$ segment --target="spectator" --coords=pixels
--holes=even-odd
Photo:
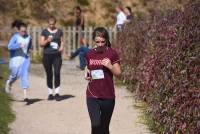
[[[82,31],[84,30],[84,16],[83,16],[81,8],[78,6],[76,6],[75,9],[75,18],[76,16],[75,21],[75,25],[74,23],[76,30],[76,43],[74,44],[76,44],[75,48],[77,49],[79,45],[79,42],[78,42],[83,36],[84,35]]]
[[[123,29],[125,21],[126,21],[126,15],[124,14],[122,6],[121,7],[120,5],[116,7],[117,16],[116,17],[116,27],[118,31],[121,31]]]
[[[126,15],[126,22],[129,23],[132,21],[133,21],[133,14],[131,9],[132,8],[128,6],[126,7],[125,7],[124,11]]]
[[[76,14],[75,24],[76,30],[84,30],[84,16],[83,16],[81,8],[78,6],[76,6],[75,9],[75,16]]]
[[[70,59],[72,59],[76,57],[78,55],[79,55],[79,59],[80,65],[77,67],[80,68],[82,70],[84,70],[86,65],[86,61],[85,57],[87,53],[89,50],[89,45],[86,39],[84,37],[83,39],[82,37],[81,41],[80,45],[81,44],[80,48],[79,48],[73,53],[71,55]]]

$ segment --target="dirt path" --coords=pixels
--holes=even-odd
[[[47,91],[45,77],[43,67],[40,65],[32,65],[31,68],[30,83],[30,87],[29,98],[31,98],[31,103],[28,105],[22,101],[23,94],[19,87],[19,82],[15,83],[12,90],[12,94],[14,99],[13,104],[13,109],[16,114],[16,119],[10,126],[11,130],[10,134],[90,134],[90,122],[89,117],[87,111],[85,97],[85,91],[87,82],[83,78],[84,72],[79,70],[75,68],[77,61],[66,61],[62,68],[62,82],[61,87],[62,89],[61,93],[63,100],[58,102],[54,101],[47,101]],[[140,112],[133,107],[134,103],[130,93],[123,87],[116,87],[116,103],[110,127],[111,134],[147,134],[148,131],[144,125],[140,124],[138,117]]]

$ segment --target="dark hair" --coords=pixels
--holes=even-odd
[[[12,29],[13,28],[16,27],[18,30],[20,27],[20,26],[23,22],[20,20],[14,20],[11,24]]]
[[[92,36],[92,37],[94,41],[96,37],[100,37],[104,38],[106,42],[106,46],[109,47],[111,47],[111,43],[110,43],[108,31],[103,27],[98,27],[94,29]]]
[[[130,14],[132,14],[132,12],[131,7],[127,6],[126,8],[127,8]]]
[[[27,28],[27,24],[26,24],[22,22],[19,27],[19,30],[22,26],[23,27]]]
[[[49,22],[50,21],[54,21],[56,23],[57,20],[56,19],[54,16],[49,16],[48,21]]]
[[[75,9],[80,11],[81,14],[82,11],[81,9],[80,6],[76,6]]]

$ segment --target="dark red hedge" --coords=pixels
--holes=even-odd
[[[183,11],[178,10],[172,11],[167,11],[164,15],[156,11],[152,16],[147,18],[142,21],[135,21],[132,23],[127,25],[123,31],[118,34],[118,39],[115,46],[120,54],[122,60],[123,80],[130,84],[130,89],[135,90],[138,96],[149,104],[150,108],[150,112],[153,116],[155,120],[164,126],[164,130],[156,133],[174,134],[177,132],[185,134],[200,134],[200,0],[193,0],[186,5]]]

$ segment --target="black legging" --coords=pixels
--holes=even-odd
[[[91,98],[87,98],[87,105],[90,118],[91,122],[92,131],[91,134],[109,134],[109,126],[113,111],[115,103],[115,99],[101,99]]]
[[[61,55],[60,53],[57,53],[53,54],[44,54],[43,57],[43,65],[45,69],[47,78],[47,86],[52,89],[53,89],[53,70],[54,70],[54,87],[56,88],[60,86],[60,73],[62,62]],[[55,69],[52,70],[52,67]]]

